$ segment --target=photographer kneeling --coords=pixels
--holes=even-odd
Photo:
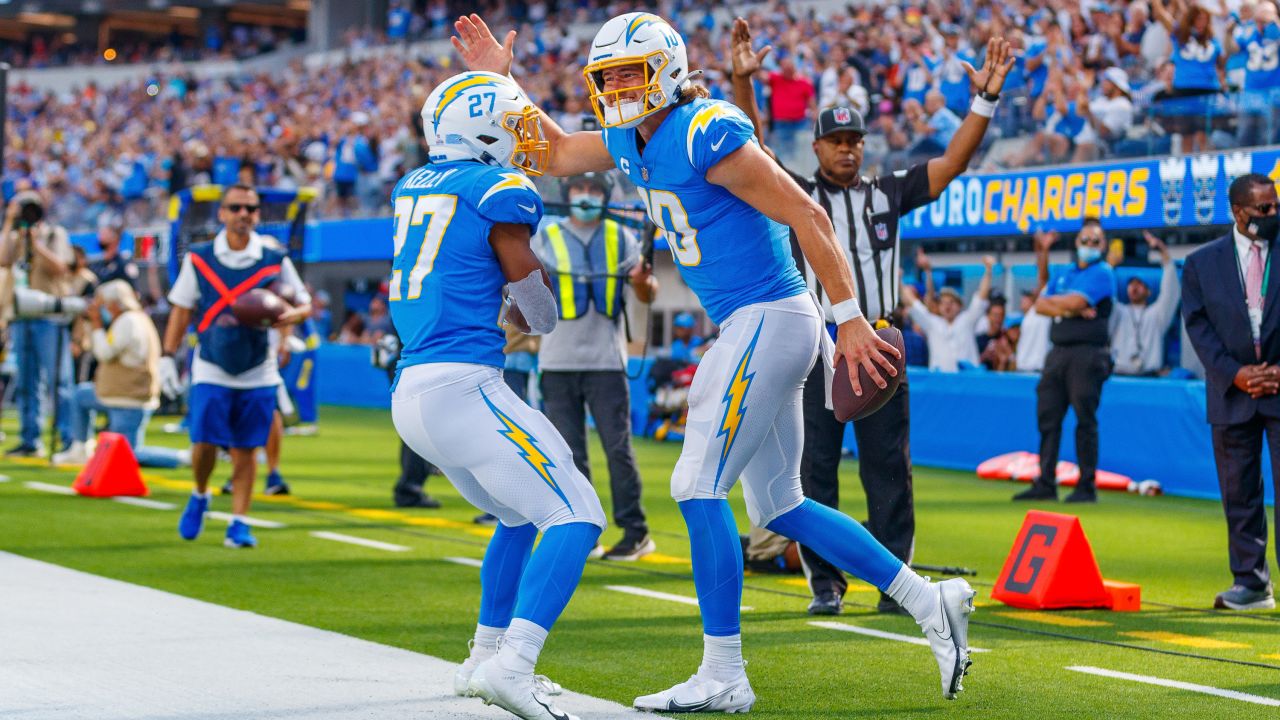
[[[128,282],[116,279],[99,286],[85,313],[92,327],[92,351],[98,365],[94,381],[81,383],[64,396],[72,441],[68,450],[53,457],[56,464],[85,464],[92,455],[87,444],[94,411],[106,412],[108,419],[107,431],[121,434],[128,440],[140,465],[156,467],[175,467],[189,463],[189,451],[143,447],[145,428],[152,411],[159,405],[161,341],[154,324],[142,309],[136,294]]]

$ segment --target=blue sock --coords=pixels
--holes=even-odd
[[[536,526],[530,523],[514,527],[499,523],[489,544],[481,568],[481,597],[479,624],[497,628],[506,628],[510,624],[516,604],[518,587],[538,533]]]
[[[575,522],[551,527],[546,531],[531,558],[520,581],[514,617],[529,621],[549,631],[568,603],[579,583],[587,557],[596,544],[602,529],[591,523]]]
[[[743,582],[743,567],[742,548],[736,524],[728,501],[724,499],[693,499],[677,503],[686,521],[691,546],[692,566],[705,635],[720,637],[740,634],[740,611]]]
[[[839,568],[885,591],[903,566],[903,562],[892,554],[869,533],[860,523],[838,511],[806,498],[798,507],[776,518],[768,524],[767,529],[796,541],[808,547]]]

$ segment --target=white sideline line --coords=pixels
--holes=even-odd
[[[461,557],[445,557],[443,559],[449,562],[470,567],[481,568],[483,563],[482,560],[473,558]]]
[[[817,627],[860,634],[881,639],[890,640],[928,647],[931,643],[924,637],[904,635],[836,622],[820,621],[812,621],[807,624]],[[968,650],[972,653],[990,652],[991,650],[970,646]]]
[[[1266,706],[1280,707],[1280,699],[1278,699],[1208,686],[1156,677],[1109,670],[1087,666],[1067,666],[1067,670],[1088,674],[1189,691]]]
[[[633,586],[617,585],[606,585],[605,589],[627,594],[695,606],[700,605],[696,598],[650,590]],[[754,608],[747,606],[740,606],[741,611],[749,611]]]
[[[283,523],[249,517],[245,516],[244,523],[250,526],[271,529],[279,529],[287,526]],[[233,514],[217,511],[210,511],[206,513],[206,517],[230,523],[233,518]]]
[[[74,489],[68,486],[54,485],[36,481],[27,481],[23,484],[29,488],[35,490],[52,493],[66,495],[75,495],[76,493]]]
[[[160,510],[171,510],[176,509],[176,504],[142,498],[124,496],[111,498],[116,502],[139,507]]]
[[[309,534],[318,538],[392,552],[405,552],[412,549],[406,546],[399,545],[343,534],[324,531],[314,531]]]

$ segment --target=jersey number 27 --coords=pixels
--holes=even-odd
[[[389,301],[414,300],[420,297],[424,281],[432,269],[446,231],[456,211],[457,197],[453,195],[421,195],[417,196],[400,196],[395,199],[394,210],[395,229],[393,271],[390,282]],[[402,290],[404,266],[401,255],[407,252],[412,261],[408,276],[407,288]],[[412,229],[413,233],[413,242],[408,238]],[[416,230],[426,223],[425,229]]]

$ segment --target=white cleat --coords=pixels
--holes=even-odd
[[[504,669],[494,656],[479,664],[472,673],[468,686],[468,694],[480,698],[487,704],[496,705],[526,720],[581,720],[576,716],[565,713],[550,702],[548,693],[543,690],[544,682],[560,691],[560,686],[544,678],[540,679],[532,674],[522,674]]]
[[[493,656],[492,652],[487,655],[478,656],[474,654],[468,657],[459,667],[455,673],[453,681],[454,694],[463,697],[471,697],[475,694],[468,688],[476,668],[485,660]]]
[[[746,713],[750,711],[755,702],[756,698],[744,671],[737,679],[726,683],[694,674],[690,679],[662,692],[636,698],[633,704],[635,708],[648,711],[667,712],[709,712]]]
[[[477,667],[486,660],[494,656],[494,651],[477,653],[474,649],[474,640],[470,640],[467,645],[472,650],[472,654],[459,666],[454,676],[454,694],[461,697],[471,697],[475,695],[469,688],[470,681]],[[543,675],[534,675],[534,682],[537,689],[546,695],[555,696],[562,694],[563,690],[562,686]]]
[[[971,664],[968,647],[968,628],[969,616],[974,610],[973,600],[975,593],[964,579],[956,578],[931,585],[939,595],[938,612],[920,625],[931,646],[940,670],[942,692],[945,699],[954,700],[963,689],[962,681]]]

